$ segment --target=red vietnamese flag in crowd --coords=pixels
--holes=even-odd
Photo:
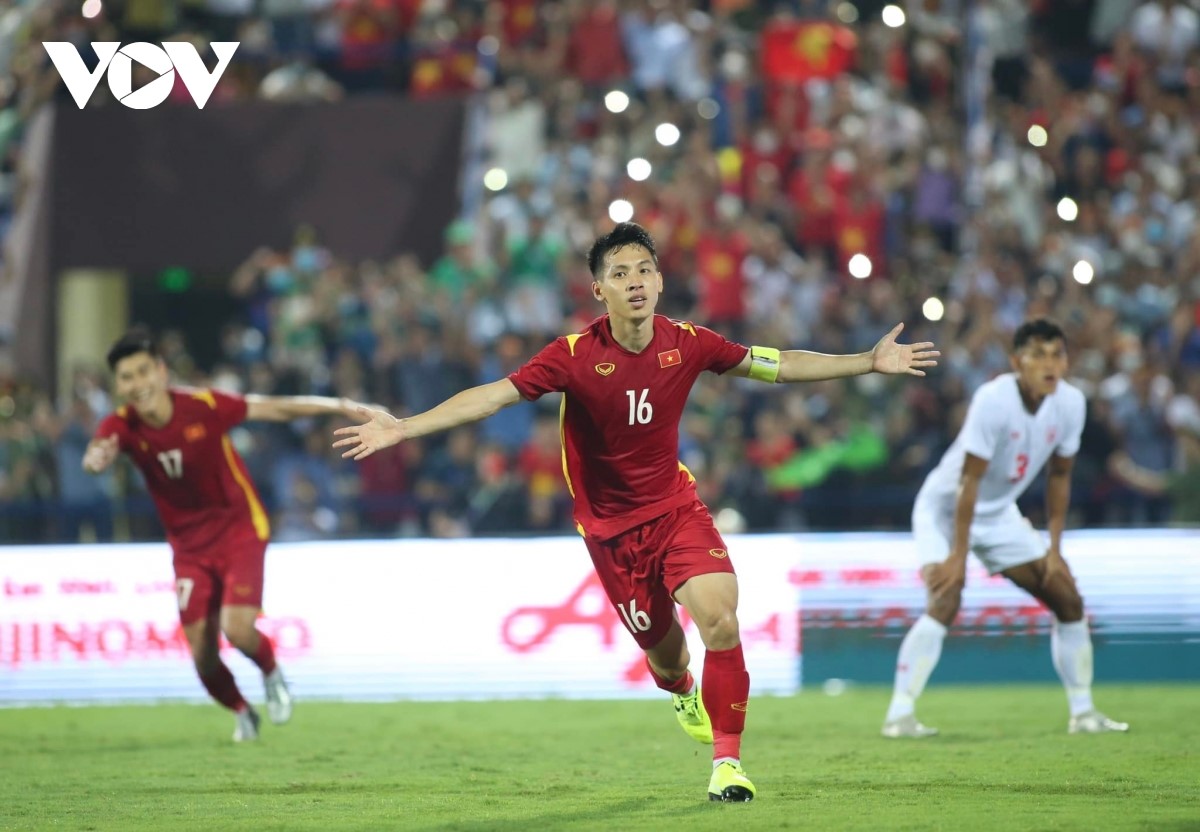
[[[764,29],[762,37],[762,67],[764,76],[775,81],[803,81],[813,78],[833,78],[849,70],[854,63],[858,39],[850,29],[825,22],[775,21]]]

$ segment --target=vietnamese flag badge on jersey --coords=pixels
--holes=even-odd
[[[658,353],[658,357],[660,368],[665,368],[677,365],[681,363],[681,357],[679,349],[673,349],[668,351]]]

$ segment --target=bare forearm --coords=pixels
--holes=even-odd
[[[350,400],[343,398],[312,396],[269,396],[247,395],[246,399],[248,407],[247,419],[253,421],[288,421],[301,418],[317,416],[346,414],[353,404]]]
[[[1070,474],[1063,474],[1057,475],[1051,474],[1047,479],[1046,506],[1048,521],[1048,530],[1052,548],[1059,549],[1063,532],[1065,527],[1066,517],[1070,499]]]
[[[780,352],[780,365],[777,382],[781,383],[824,380],[865,374],[872,371],[872,356],[870,352],[846,355],[833,355],[797,350]]]
[[[951,553],[954,557],[965,558],[969,550],[970,528],[973,521],[979,486],[979,479],[963,477],[960,481],[956,504],[954,520],[954,536]]]
[[[457,394],[431,409],[415,416],[401,420],[400,427],[404,439],[416,438],[487,418],[509,405],[519,401],[519,396],[511,383],[506,380],[468,389]]]

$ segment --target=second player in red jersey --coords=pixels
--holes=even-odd
[[[560,337],[509,378],[466,390],[426,412],[403,420],[363,408],[368,423],[335,431],[347,457],[363,459],[381,448],[490,416],[502,408],[552,392],[563,392],[562,427],[564,472],[575,501],[575,519],[611,603],[645,654],[655,684],[672,695],[678,720],[692,738],[713,745],[713,768],[707,789],[711,801],[748,801],[756,792],[740,763],[740,746],[750,691],[736,616],[738,586],[727,548],[677,456],[679,424],[689,391],[701,372],[729,373],[769,383],[828,379],[874,372],[920,375],[937,361],[933,344],[897,345],[900,325],[882,338],[870,353],[836,356],[735,344],[704,328],[654,315],[663,284],[653,239],[638,225],[624,222],[596,241],[588,255],[593,295],[608,311],[581,333]],[[690,654],[674,603],[684,605],[706,647],[701,686],[689,671]]]
[[[234,740],[257,739],[259,717],[242,695],[217,650],[220,632],[263,671],[269,717],[279,725],[289,720],[293,701],[269,639],[254,625],[262,604],[265,550],[270,536],[269,520],[244,463],[233,446],[227,431],[246,420],[283,421],[306,416],[355,413],[359,405],[350,401],[317,397],[236,396],[215,391],[169,388],[167,370],[147,330],[132,329],[107,354],[118,396],[126,403],[99,424],[85,454],[82,467],[95,474],[108,468],[120,453],[127,454],[142,473],[172,547],[180,619],[200,678],[213,699],[236,713]]]

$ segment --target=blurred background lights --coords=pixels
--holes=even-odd
[[[1045,127],[1036,124],[1029,127],[1027,134],[1027,138],[1030,144],[1035,147],[1041,147],[1045,146],[1048,140],[1048,134]]]
[[[630,100],[627,94],[617,89],[606,94],[604,100],[605,105],[608,110],[613,113],[622,113],[629,107]]]
[[[1076,202],[1069,197],[1063,197],[1057,204],[1056,211],[1060,219],[1068,222],[1072,222],[1078,217],[1078,206]]]
[[[938,297],[930,297],[922,304],[922,312],[928,321],[939,321],[943,318],[945,310],[943,302]]]
[[[493,167],[486,172],[484,176],[484,184],[487,189],[493,191],[499,191],[504,189],[508,183],[508,176],[505,170],[497,167]]]
[[[1073,278],[1079,283],[1085,285],[1091,283],[1095,274],[1093,266],[1087,260],[1080,260],[1073,265],[1072,274]]]
[[[859,253],[851,257],[848,264],[848,269],[851,276],[857,279],[864,279],[870,276],[872,269],[872,264],[869,258],[865,254]]]
[[[629,222],[632,218],[635,210],[629,201],[622,199],[616,199],[609,206],[609,216],[612,221],[618,223]]]
[[[889,4],[882,9],[882,19],[885,25],[891,28],[897,28],[903,26],[906,21],[906,16],[902,8],[893,4]]]
[[[671,146],[677,143],[681,136],[679,128],[673,124],[665,122],[658,125],[655,131],[656,140],[663,146]]]
[[[650,162],[643,158],[638,157],[629,161],[627,165],[628,176],[636,181],[644,181],[651,175],[652,169]]]
[[[102,10],[102,5],[101,0],[86,0],[82,5],[81,13],[84,18],[91,19],[99,15]]]
[[[843,23],[849,24],[854,23],[859,19],[859,13],[857,8],[853,3],[847,2],[840,2],[836,9],[836,14],[839,20]]]

